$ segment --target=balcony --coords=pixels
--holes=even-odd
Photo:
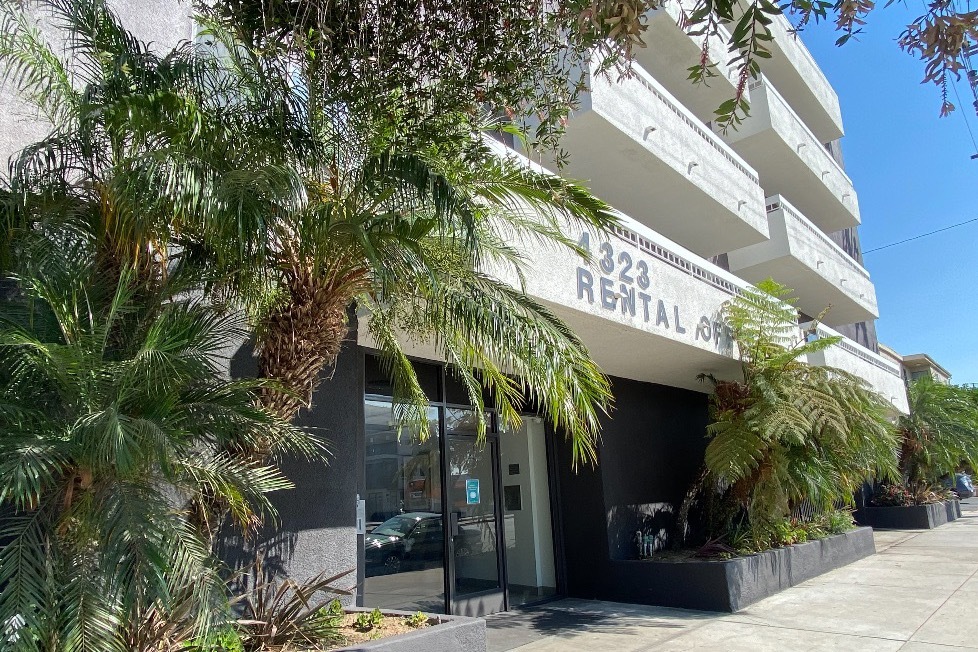
[[[854,323],[878,318],[875,289],[866,270],[781,196],[776,195],[766,199],[770,240],[728,253],[730,270],[751,283],[755,283],[770,277],[794,290],[799,299],[799,308],[808,315],[815,316],[827,307],[832,307],[822,320],[830,326]]]
[[[772,22],[769,27],[774,40],[766,45],[772,56],[768,59],[758,59],[763,75],[770,79],[821,143],[826,143],[842,137],[844,133],[840,104],[836,93],[800,37],[793,32],[794,27],[784,15],[772,17]],[[733,29],[728,23],[727,28]]]
[[[707,45],[708,61],[716,65],[717,75],[696,86],[687,77],[689,67],[699,65],[705,37],[687,34],[681,27],[684,12],[690,9],[677,0],[673,0],[648,13],[648,29],[643,37],[650,47],[635,49],[635,60],[697,117],[704,123],[715,118],[715,111],[721,103],[735,96],[737,84],[737,68],[728,66],[731,55],[726,51],[731,35],[721,26],[717,36],[711,38]]]
[[[844,337],[839,343],[820,352],[808,356],[808,363],[814,365],[835,367],[856,375],[864,380],[876,391],[893,406],[893,416],[900,414],[908,414],[909,410],[905,385],[899,368],[895,363],[868,349]],[[815,334],[819,337],[836,337],[839,333],[823,325],[819,325]]]
[[[562,172],[569,177],[580,179],[602,198],[645,225],[705,258],[767,239],[767,226],[763,196],[757,173],[717,136],[637,65],[633,75],[619,81],[606,75],[592,74],[590,93],[582,99],[582,106],[571,119],[561,145],[570,153],[570,162]]]
[[[787,198],[816,225],[825,232],[831,232],[858,225],[860,221],[857,198],[852,182],[844,170],[766,78],[762,77],[750,84],[751,100],[750,116],[735,130],[731,129],[724,137],[734,150],[754,167],[760,175],[760,182],[768,194],[779,194]]]

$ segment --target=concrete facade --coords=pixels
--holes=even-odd
[[[922,377],[927,377],[944,384],[949,384],[951,379],[951,373],[927,354],[923,353],[902,355],[884,344],[879,344],[879,352],[898,367],[905,382],[909,383]]]
[[[564,174],[587,181],[592,190],[630,217],[704,257],[710,256],[764,240],[768,236],[763,193],[756,171],[645,71],[637,67],[633,76],[621,80],[605,75],[591,75],[591,89],[568,126],[562,145],[572,156]]]
[[[811,221],[827,232],[859,225],[860,215],[856,194],[851,180],[840,165],[771,82],[763,75],[749,85],[751,96],[751,114],[736,131],[728,131],[724,136],[725,140],[759,172],[766,194],[779,194],[785,197]]]

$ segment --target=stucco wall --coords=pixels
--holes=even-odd
[[[254,543],[263,552],[267,570],[302,581],[324,571],[334,574],[353,569],[353,573],[336,583],[342,587],[352,588],[363,581],[362,536],[356,535],[356,495],[364,493],[364,411],[363,354],[355,343],[355,320],[335,367],[323,371],[323,379],[314,396],[312,409],[302,412],[296,422],[327,442],[329,460],[326,464],[294,458],[281,461],[282,472],[296,485],[294,489],[271,494],[272,502],[278,510],[279,528],[271,528]],[[244,346],[238,351],[231,363],[232,376],[242,378],[254,377],[258,368],[250,347]],[[233,564],[250,563],[254,558],[251,545],[246,546],[238,539],[233,538],[225,542],[223,557]],[[351,603],[355,598],[345,598],[344,602]]]
[[[652,77],[638,68],[634,76],[618,82],[613,78],[594,77],[590,102],[591,109],[599,113],[609,122],[679,173],[687,177],[721,206],[761,234],[767,234],[763,206],[763,192],[760,188],[756,171],[678,101]],[[647,202],[656,202],[655,195],[647,195]],[[642,187],[636,187],[635,191],[642,192]],[[617,198],[609,197],[613,204]],[[691,170],[690,163],[696,164]]]
[[[194,31],[190,2],[177,0],[110,0],[109,5],[116,13],[123,25],[142,41],[150,43],[155,51],[164,52],[174,47],[182,40],[191,38]],[[5,172],[7,160],[26,145],[39,140],[48,133],[49,126],[34,108],[21,99],[13,85],[5,84],[0,87],[0,162]],[[64,36],[51,26],[50,16],[41,12],[37,17],[45,35],[58,44],[55,50],[60,52]]]
[[[784,61],[777,61],[775,65],[790,66],[795,70],[774,71],[768,61],[762,60],[761,66],[772,78],[785,79],[792,78],[796,82],[789,87],[794,91],[794,87],[803,88],[808,92],[793,92],[789,97],[800,114],[808,113],[805,106],[814,100],[819,104],[819,109],[812,107],[811,113],[818,111],[826,113],[829,121],[824,127],[812,129],[821,136],[821,143],[840,137],[843,132],[842,112],[837,94],[807,48],[799,37],[792,34],[793,26],[784,15],[772,17],[772,22],[769,28],[774,39],[775,48],[780,49]]]
[[[816,354],[809,355],[808,360],[810,364],[835,367],[854,374],[865,380],[880,394],[893,405],[894,413],[907,414],[909,410],[905,385],[899,370],[892,361],[850,340],[843,340],[842,342]],[[827,337],[837,336],[839,333],[821,324],[818,331],[820,336]]]

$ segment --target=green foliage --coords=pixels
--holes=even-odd
[[[41,240],[24,274],[3,278],[13,290],[0,301],[0,496],[4,545],[0,553],[0,623],[19,615],[24,621],[24,639],[43,649],[127,650],[155,643],[142,640],[176,621],[188,621],[201,630],[225,601],[225,589],[207,541],[190,520],[194,508],[205,496],[222,500],[238,526],[247,530],[275,514],[266,494],[292,486],[275,467],[229,456],[225,451],[274,433],[281,452],[313,454],[316,448],[307,436],[254,407],[259,383],[225,379],[221,351],[241,332],[233,319],[182,295],[177,273],[168,282],[138,283],[132,271],[123,270],[119,281],[98,273],[88,244],[63,240],[54,248]]]
[[[574,442],[574,462],[593,461],[599,417],[610,401],[610,387],[581,342],[550,310],[496,277],[507,271],[520,280],[527,261],[513,242],[534,240],[581,253],[565,233],[570,223],[606,230],[617,222],[609,207],[578,185],[530,166],[527,162],[488,144],[481,135],[447,128],[421,138],[407,122],[335,120],[333,98],[318,75],[326,74],[315,65],[302,71],[308,84],[304,94],[286,93],[300,107],[295,131],[308,133],[308,151],[276,151],[262,138],[252,146],[246,129],[235,129],[241,151],[235,160],[223,159],[216,178],[246,175],[258,160],[287,167],[301,186],[301,192],[254,198],[252,186],[244,187],[245,196],[230,203],[235,215],[214,214],[203,225],[207,255],[220,276],[233,280],[220,288],[233,293],[247,306],[256,326],[261,374],[281,381],[284,391],[266,398],[265,405],[289,419],[308,402],[325,366],[334,359],[346,334],[346,310],[357,305],[393,379],[399,418],[423,424],[426,399],[403,350],[404,339],[434,345],[456,369],[478,414],[481,433],[487,418],[483,389],[490,389],[503,424],[518,427],[520,411],[535,404]],[[211,24],[209,36],[244,62],[228,72],[241,88],[265,90],[261,80],[279,73],[291,63],[248,48],[218,24]],[[261,98],[245,112],[262,113],[279,102]],[[466,141],[464,153],[454,147],[456,137]]]
[[[419,628],[427,625],[429,621],[429,617],[424,613],[419,611],[414,614],[410,617],[406,619],[407,624],[411,627],[415,628]]]
[[[230,27],[246,43],[266,50],[283,49],[314,67],[333,105],[347,107],[351,115],[368,123],[395,118],[409,127],[407,139],[416,142],[442,130],[475,130],[480,110],[491,106],[537,147],[565,161],[559,142],[566,123],[588,87],[589,73],[629,74],[635,51],[646,46],[644,38],[651,12],[662,7],[662,0],[558,0],[545,6],[500,0],[478,10],[446,0],[425,3],[423,10],[413,3],[380,3],[373,12],[358,2],[325,2],[321,0],[238,0],[220,3],[196,2],[210,18]],[[680,28],[703,39],[701,59],[687,70],[691,82],[708,84],[722,65],[736,72],[735,92],[717,108],[715,122],[722,130],[737,126],[748,114],[748,86],[772,55],[772,21],[787,13],[795,32],[814,22],[833,20],[839,33],[838,46],[861,34],[874,1],[791,0],[780,4],[769,0],[698,0],[681,7]],[[925,80],[942,87],[942,115],[954,109],[947,97],[948,77],[964,69],[967,44],[978,41],[978,13],[947,2],[933,2],[900,35],[898,46],[925,62]],[[709,52],[728,52],[723,61],[710,61]],[[384,21],[385,30],[374,30],[376,20]]]
[[[232,626],[226,625],[212,630],[202,637],[184,643],[182,648],[188,652],[245,652],[245,648],[238,630]]]
[[[354,622],[354,627],[361,632],[367,632],[381,625],[384,617],[381,611],[377,607],[371,611],[367,612],[361,612],[356,618]]]
[[[514,270],[518,278],[525,262],[511,242],[536,238],[577,251],[564,234],[568,220],[604,230],[616,222],[609,207],[572,182],[535,170],[488,147],[479,130],[447,127],[462,115],[445,114],[446,123],[421,138],[406,117],[396,112],[382,120],[337,120],[336,111],[349,112],[321,83],[323,71],[276,48],[251,49],[218,23],[207,23],[205,42],[158,55],[127,33],[101,0],[64,4],[42,1],[65,30],[79,67],[68,67],[14,3],[5,5],[9,30],[0,53],[22,93],[57,120],[50,137],[26,149],[14,164],[0,246],[0,265],[14,265],[18,235],[37,228],[82,233],[98,245],[99,266],[108,272],[137,263],[141,277],[161,276],[170,255],[198,271],[198,286],[216,302],[245,306],[258,339],[261,374],[280,383],[261,392],[263,406],[289,420],[309,400],[324,367],[335,358],[346,332],[347,309],[362,306],[394,377],[399,412],[404,420],[420,419],[425,399],[395,334],[409,328],[413,337],[434,343],[459,369],[484,424],[481,384],[493,390],[497,409],[508,425],[518,426],[518,413],[533,402],[574,441],[575,463],[592,460],[599,416],[610,402],[610,387],[577,338],[544,307],[479,271],[493,265]],[[85,179],[68,178],[77,166]],[[493,342],[478,350],[469,342]],[[522,372],[523,385],[508,375]],[[267,456],[271,441],[258,452]]]
[[[731,548],[741,555],[756,554],[772,548],[782,547],[822,539],[830,536],[844,533],[853,529],[855,525],[850,508],[826,511],[809,520],[801,520],[793,518],[785,518],[766,523],[759,527],[742,520],[735,524],[725,538],[729,540]]]
[[[302,582],[290,578],[268,577],[262,563],[259,559],[250,569],[247,580],[231,603],[241,615],[239,622],[246,648],[250,650],[264,650],[271,646],[294,645],[311,645],[339,640],[344,611],[336,595],[351,595],[351,590],[336,584],[343,578],[350,574],[353,570],[332,574],[325,571]]]
[[[381,3],[376,9],[357,2],[324,2],[320,0],[237,0],[219,3],[197,2],[195,6],[212,20],[232,30],[240,41],[263,51],[286,51],[316,85],[313,91],[323,97],[323,105],[362,124],[396,123],[405,134],[398,144],[413,148],[434,137],[453,151],[465,151],[487,107],[515,125],[539,147],[563,158],[558,142],[569,114],[577,107],[589,74],[592,51],[597,51],[605,69],[626,64],[634,48],[643,47],[642,34],[647,27],[647,12],[662,5],[658,0],[560,0],[543,7],[512,0],[498,0],[490,4],[466,5],[449,0],[436,0],[423,3]],[[459,133],[459,138],[446,143],[447,133]],[[377,31],[378,19],[385,29]]]
[[[896,438],[887,418],[887,403],[860,379],[839,369],[809,365],[804,361],[806,354],[829,347],[837,341],[831,338],[808,340],[797,330],[795,309],[786,301],[789,291],[770,280],[728,302],[723,311],[739,353],[743,380],[723,380],[707,377],[714,387],[705,463],[708,474],[700,485],[717,491],[732,506],[725,511],[727,520],[742,511],[752,539],[790,539],[770,529],[779,526],[795,506],[805,502],[824,512],[841,503],[850,503],[855,490],[871,478],[893,478],[896,473]],[[726,523],[714,522],[714,527],[722,530]]]
[[[855,526],[855,521],[851,510],[845,509],[831,511],[823,515],[822,519],[825,528],[828,533],[834,535],[843,533],[853,529]]]
[[[900,471],[910,493],[918,497],[935,488],[943,476],[952,475],[965,465],[978,469],[978,393],[973,389],[939,383],[927,376],[909,383],[908,389],[909,415],[900,418],[898,428],[901,439],[900,458]]]

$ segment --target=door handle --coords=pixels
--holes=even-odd
[[[449,527],[450,535],[454,537],[459,536],[460,530],[460,526],[459,522],[460,518],[460,513],[454,511],[449,513]]]

